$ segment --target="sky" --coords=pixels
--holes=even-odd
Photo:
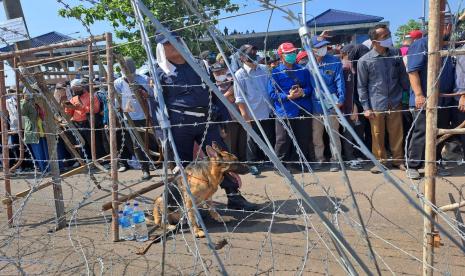
[[[313,0],[308,2],[307,6],[307,18],[309,19],[331,8],[348,11],[384,17],[384,20],[389,21],[393,32],[402,24],[406,22],[410,19],[417,19],[422,16],[423,12],[422,6],[424,0],[392,0],[386,1],[364,0]],[[53,30],[76,38],[89,36],[80,22],[74,19],[69,19],[61,18],[58,14],[58,10],[64,6],[55,0],[21,0],[22,5],[29,31],[31,36],[35,36],[43,34]],[[236,29],[243,32],[247,30],[265,31],[268,19],[270,15],[270,11],[266,11],[249,15],[241,16],[220,21],[218,26],[222,31],[226,25],[231,30]],[[270,28],[272,30],[280,30],[297,28],[298,26],[284,19],[282,12],[275,12],[272,18]],[[248,0],[232,0],[231,2],[241,5],[240,13],[262,9],[258,1]],[[99,22],[91,26],[91,31],[95,34],[100,34],[106,31],[111,31],[113,27],[107,22]],[[63,2],[73,6],[80,4],[88,4],[88,2],[81,0],[63,0]],[[450,3],[453,10],[456,11],[463,0],[451,0]],[[297,14],[301,12],[301,6],[298,4],[289,7]],[[287,3],[298,2],[297,0],[277,0],[277,4],[280,5]],[[5,20],[4,12],[0,12],[0,20]],[[231,15],[229,12],[221,15],[226,16]]]
[[[401,25],[405,23],[410,19],[417,19],[423,16],[423,0],[391,0],[387,1],[363,0],[313,0],[308,2],[307,7],[307,16],[308,20],[330,8],[384,17],[384,20],[390,22],[390,26],[393,33]],[[88,37],[89,34],[79,21],[75,19],[69,19],[63,18],[58,15],[58,10],[65,6],[55,0],[21,0],[22,5],[25,16],[28,29],[31,37],[37,36],[52,31],[56,31],[70,36],[74,38]],[[226,25],[230,31],[235,30],[242,32],[255,30],[257,32],[266,31],[267,23],[270,16],[270,10],[267,11],[221,20],[217,26],[222,31]],[[276,11],[271,19],[270,30],[282,30],[298,28],[298,25],[290,22],[283,18],[284,13]],[[240,8],[237,14],[263,9],[257,1],[249,0],[232,0],[231,3],[239,4]],[[107,31],[112,31],[112,26],[107,22],[97,22],[90,27],[92,34],[96,35],[101,34]],[[462,5],[463,8],[462,0],[449,0],[452,12],[456,12]],[[61,0],[65,3],[74,6],[81,4],[90,5],[86,0]],[[297,14],[301,13],[301,5],[298,4],[287,7]],[[296,0],[276,0],[278,6],[288,3],[300,2]],[[5,15],[0,5],[0,21],[5,21]],[[222,13],[220,17],[233,15],[230,13]]]

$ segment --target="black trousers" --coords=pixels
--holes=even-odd
[[[266,155],[258,146],[255,142],[250,135],[247,135],[247,161],[252,162],[264,161],[268,161],[268,157]],[[260,123],[267,137],[270,141],[271,145],[274,145],[274,140],[275,140],[274,136],[275,126],[274,120],[269,119],[265,120],[260,120]],[[260,131],[256,122],[251,122],[252,127],[260,136],[263,140],[263,136]]]
[[[311,160],[313,155],[311,151],[313,151],[312,132],[312,123],[310,118],[300,119],[302,118],[292,118],[288,120],[284,119],[284,123],[291,129],[302,152],[307,159]],[[275,123],[276,140],[275,147],[275,151],[278,157],[282,161],[299,161],[299,156],[295,147],[293,141],[284,127],[277,119]]]
[[[193,152],[194,148],[194,142],[202,146],[202,149],[205,153],[205,147],[215,142],[225,150],[227,147],[220,135],[218,123],[209,125],[203,143],[202,140],[206,127],[207,117],[198,117],[171,112],[170,113],[170,122],[173,126],[171,130],[173,135],[174,141],[180,158],[184,166],[194,160]],[[228,194],[233,194],[238,192],[238,183],[234,180],[226,175],[223,181],[220,185],[226,192]],[[175,126],[173,125],[186,124],[182,126]]]
[[[348,161],[355,160],[357,155],[361,155],[357,149],[355,148],[354,144],[356,145],[355,139],[354,138],[350,133],[348,130],[341,126],[340,131],[340,132],[344,138],[341,138],[341,145],[344,156],[344,160]],[[347,117],[349,123],[359,137],[363,137],[364,130],[364,126],[360,120],[356,126],[355,122],[351,120],[351,119]]]
[[[426,121],[426,111],[413,111],[413,121],[418,115],[418,118],[414,126],[412,137],[411,137],[408,149],[408,163],[409,167],[415,169],[419,169],[423,165],[425,157]],[[451,123],[452,121],[452,117],[457,110],[452,108],[448,108],[444,109],[438,109],[438,128],[448,129],[452,127]],[[440,154],[443,143],[442,143],[437,146],[436,151],[436,160],[439,160],[441,156]]]

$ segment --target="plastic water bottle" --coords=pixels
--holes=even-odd
[[[119,211],[119,224],[121,236],[120,236],[122,240],[132,240],[133,238],[133,231],[131,226],[130,217],[126,216],[125,216],[123,211]]]
[[[126,223],[123,225],[127,226],[122,230],[122,239],[130,241],[129,240],[134,240],[134,231],[132,226],[133,224],[133,209],[131,206],[130,202],[126,202],[125,206],[123,210],[123,221]]]
[[[147,241],[148,239],[148,232],[145,220],[145,216],[143,212],[139,207],[139,205],[136,201],[134,204],[133,216],[134,230],[134,232],[136,240],[140,242]]]

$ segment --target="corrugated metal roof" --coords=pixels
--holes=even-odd
[[[383,17],[368,15],[352,12],[344,11],[333,9],[328,9],[328,10],[306,22],[309,27],[317,27],[331,26],[344,25],[357,24],[368,23],[379,22],[384,19]]]
[[[35,37],[31,39],[31,43],[33,48],[62,42],[72,40],[73,38],[63,34],[53,31],[48,33]],[[0,52],[7,52],[12,51],[14,50],[14,46],[12,45],[11,45],[1,48],[0,47]]]

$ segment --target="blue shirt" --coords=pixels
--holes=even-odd
[[[312,103],[311,99],[313,92],[313,87],[310,74],[308,70],[296,64],[294,64],[292,69],[287,68],[285,65],[281,64],[272,70],[272,77],[268,85],[268,93],[276,111],[277,116],[283,117],[286,116],[292,118],[304,113],[299,107],[302,108],[308,112],[312,112]],[[297,85],[296,80],[298,80],[300,86],[304,92],[304,96],[300,98],[291,101],[287,97],[293,85]]]
[[[209,91],[206,86],[202,81],[202,80],[191,66],[187,62],[183,64],[176,64],[176,76],[167,76],[160,68],[158,71],[161,83],[163,87],[163,93],[165,102],[168,108],[184,108],[209,107]]]
[[[408,51],[407,72],[409,73],[418,71],[420,78],[423,95],[426,97],[427,89],[427,78],[428,56],[427,54],[428,50],[428,40],[426,36],[424,38],[417,40],[409,47]],[[439,93],[451,93],[454,91],[455,73],[455,69],[451,57],[447,57],[442,59],[441,73],[439,83]],[[447,106],[454,98],[445,98],[439,97],[438,102],[438,106]],[[415,96],[412,88],[410,94],[409,105],[414,108],[415,105]]]
[[[330,93],[334,96],[334,100],[339,104],[343,104],[345,100],[345,81],[343,71],[342,63],[340,59],[332,55],[325,55],[322,59],[319,65],[319,70],[327,86]],[[319,99],[316,93],[313,93],[312,98],[312,106],[314,114],[323,114],[323,110]]]
[[[270,112],[270,108],[267,102],[269,102],[268,88],[268,84],[270,80],[269,71],[265,65],[258,65],[255,70],[244,64],[235,74],[237,81],[234,85],[234,94],[236,103],[245,103],[245,99],[240,92],[240,87],[242,88],[246,98],[254,112],[258,120],[269,118]]]

